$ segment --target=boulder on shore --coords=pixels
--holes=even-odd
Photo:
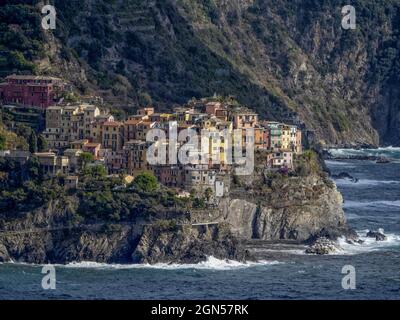
[[[321,237],[316,240],[310,247],[306,249],[306,253],[309,254],[325,255],[337,252],[341,250],[341,247],[335,242],[327,238],[323,237]]]

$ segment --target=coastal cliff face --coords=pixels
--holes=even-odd
[[[260,195],[255,194],[256,190],[248,192],[251,197],[231,199],[226,219],[231,226],[232,233],[242,239],[283,240],[289,240],[305,241],[326,231],[330,233],[332,237],[349,233],[342,207],[343,201],[341,194],[336,190],[336,186],[317,176],[307,178],[289,177],[281,181],[274,182],[269,191],[264,192]]]
[[[210,256],[222,259],[230,259],[243,261],[253,259],[243,244],[247,241],[255,239],[268,240],[294,240],[300,243],[313,240],[321,236],[333,239],[344,235],[349,238],[356,236],[347,225],[342,208],[343,200],[334,183],[330,181],[322,170],[317,155],[309,152],[295,158],[295,170],[289,174],[269,171],[263,162],[264,154],[257,151],[255,171],[251,176],[232,177],[230,192],[217,203],[201,208],[172,212],[170,207],[162,207],[153,213],[141,211],[131,219],[117,222],[103,218],[84,220],[77,218],[82,201],[89,201],[86,197],[82,198],[75,195],[61,196],[34,210],[3,215],[0,221],[0,261],[15,261],[33,263],[67,263],[77,261],[91,261],[111,263],[195,263],[206,260]],[[82,208],[96,214],[100,209],[91,207],[98,202]],[[113,198],[122,197],[114,193]]]
[[[118,224],[105,224],[101,223],[87,225],[79,224],[75,225],[70,224],[69,209],[65,207],[65,203],[54,201],[44,207],[29,213],[26,217],[3,221],[0,236],[0,262],[12,261],[30,263],[65,263],[85,261],[94,261],[104,263],[158,263],[162,262],[195,263],[206,260],[210,256],[222,259],[231,259],[241,261],[249,260],[250,256],[231,233],[229,228],[226,224],[194,226],[190,224],[182,225],[177,225],[173,222],[160,220],[151,225],[146,225],[130,223]]]
[[[138,231],[131,227],[118,226],[118,232],[110,231],[101,224],[84,227],[72,223],[70,213],[77,208],[67,208],[64,201],[55,200],[40,208],[19,217],[12,219],[3,220],[1,224],[0,241],[0,262],[9,261],[14,261],[30,263],[65,263],[73,261],[82,261],[86,260],[99,262],[126,261],[129,253],[129,248],[138,235]],[[76,203],[76,198],[72,200]]]
[[[239,242],[232,234],[228,225],[222,223],[218,225],[188,226],[173,228],[167,231],[152,227],[146,227],[137,247],[133,254],[133,262],[138,263],[176,262],[179,263],[197,263],[205,260],[210,256],[221,259],[227,259],[241,261],[245,261],[251,258],[250,254],[242,248]]]

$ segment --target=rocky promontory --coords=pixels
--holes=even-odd
[[[195,263],[206,260],[210,255],[220,259],[245,261],[253,258],[245,246],[246,241],[294,241],[300,244],[310,243],[322,237],[333,241],[343,236],[354,240],[357,236],[347,225],[342,208],[343,200],[335,185],[321,168],[318,156],[311,152],[297,157],[293,170],[289,172],[272,171],[265,166],[263,154],[257,153],[256,170],[249,176],[230,176],[229,191],[223,197],[206,200],[193,197],[181,199],[168,189],[140,190],[115,188],[107,179],[97,178],[95,185],[91,179],[79,192],[66,191],[55,184],[45,191],[54,194],[47,200],[40,199],[40,205],[33,204],[33,196],[29,196],[35,186],[23,189],[27,194],[26,200],[13,203],[10,197],[5,201],[0,217],[0,262],[11,261],[34,263],[66,263],[78,261],[92,261],[110,263]],[[40,193],[35,189],[35,196]]]
[[[251,177],[243,177],[232,189],[231,197],[226,212],[226,220],[231,226],[232,231],[237,237],[245,239],[280,240],[294,240],[302,242],[322,236],[335,240],[340,236],[356,237],[355,233],[348,227],[343,210],[343,199],[336,186],[321,169],[316,154],[313,153],[305,157],[299,158],[296,163],[297,172],[290,174],[270,173],[259,163]]]

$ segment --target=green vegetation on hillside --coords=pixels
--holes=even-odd
[[[29,148],[28,143],[25,137],[20,136],[13,132],[8,131],[0,122],[0,150],[15,150],[13,149],[20,150],[28,150]]]
[[[0,50],[2,53],[0,57],[0,76],[5,76],[11,72],[22,71],[34,73],[38,70],[33,61],[44,57],[44,39],[41,27],[41,17],[40,12],[31,4],[39,1],[2,1],[0,13]]]
[[[39,67],[35,62],[45,57],[52,63],[50,69],[57,73],[62,73],[84,93],[90,88],[98,89],[110,102],[123,106],[130,112],[139,105],[152,104],[165,110],[176,104],[182,104],[193,97],[211,96],[215,93],[225,96],[235,95],[239,102],[256,109],[262,116],[271,119],[282,119],[291,111],[297,112],[310,129],[314,129],[318,138],[328,143],[377,143],[378,137],[374,127],[385,141],[400,142],[398,115],[399,109],[400,39],[399,35],[400,5],[398,0],[379,1],[369,0],[356,0],[351,3],[356,7],[357,30],[345,30],[341,28],[341,7],[346,4],[336,0],[268,1],[167,0],[89,1],[54,1],[58,18],[56,31],[44,32],[40,26],[40,11],[29,1],[5,1],[1,6],[0,49],[4,54],[0,60],[0,77],[15,71],[49,73],[48,64]],[[68,65],[73,70],[85,70],[88,83],[64,68]],[[50,44],[59,46],[59,50],[45,51],[44,47]]]

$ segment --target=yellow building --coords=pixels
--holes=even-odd
[[[291,127],[287,125],[283,125],[282,128],[281,144],[281,148],[284,150],[291,150]]]
[[[55,148],[55,149],[68,147],[72,141],[86,139],[97,142],[101,139],[101,135],[99,123],[107,121],[111,121],[115,118],[108,114],[108,111],[103,112],[97,107],[92,105],[82,104],[83,105],[67,106],[55,106],[49,107],[46,111],[46,128],[43,134],[48,144],[49,148]]]

